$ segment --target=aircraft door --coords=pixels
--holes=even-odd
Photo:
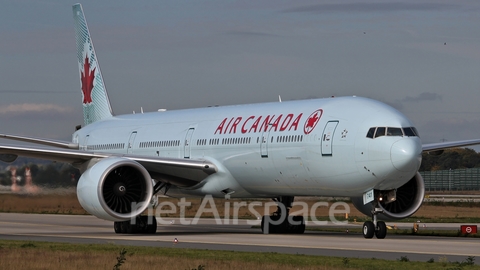
[[[184,148],[184,158],[190,158],[191,147],[190,146],[191,141],[195,128],[190,128],[187,132],[186,134]]]
[[[133,149],[134,143],[137,133],[137,131],[133,131],[130,136],[127,147],[127,154],[131,154],[133,153]]]
[[[88,145],[89,135],[86,135],[85,138],[84,142],[82,143],[84,143],[83,148],[86,152],[88,149]]]
[[[322,141],[321,147],[322,155],[323,156],[332,156],[332,147],[335,130],[339,122],[337,121],[328,121],[324,129],[321,141]]]
[[[262,132],[262,136],[260,138],[260,145],[261,157],[263,158],[267,158],[268,156],[268,144],[270,129],[271,128],[269,124],[269,130],[265,132],[266,131]]]

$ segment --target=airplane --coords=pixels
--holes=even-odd
[[[81,174],[77,187],[77,197],[83,208],[96,217],[114,222],[114,232],[119,233],[155,233],[157,229],[156,217],[140,215],[151,205],[153,196],[161,192],[168,196],[205,196],[239,198],[272,198],[278,206],[275,212],[262,218],[262,232],[267,233],[304,233],[305,221],[303,216],[286,218],[296,196],[323,196],[350,197],[355,207],[372,218],[363,224],[363,237],[385,239],[387,230],[384,220],[405,218],[415,213],[422,204],[424,196],[424,181],[418,172],[421,162],[422,152],[440,153],[443,149],[480,144],[480,139],[428,144],[422,144],[417,130],[407,117],[392,107],[372,99],[354,96],[201,108],[120,115],[113,113],[82,7],[76,3],[73,7],[78,63],[80,73],[84,126],[77,126],[70,142],[7,134],[0,134],[1,138],[32,143],[36,146],[0,144],[0,160],[12,163],[19,155],[69,163],[79,169]]]

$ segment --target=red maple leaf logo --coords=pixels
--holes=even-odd
[[[317,112],[307,120],[307,124],[306,127],[309,128],[313,128],[319,118],[318,117],[318,112]]]
[[[312,113],[307,119],[304,126],[304,133],[307,134],[311,133],[316,126],[320,119],[323,113],[323,111],[324,110],[320,109]]]
[[[90,71],[90,64],[87,56],[85,57],[84,66],[84,71],[81,72],[81,78],[83,97],[83,104],[87,104],[92,103],[91,93],[93,88],[94,75],[95,73],[96,68]]]

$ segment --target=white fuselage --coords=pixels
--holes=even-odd
[[[172,195],[181,194],[222,196],[227,193],[232,197],[313,196],[359,196],[372,188],[386,190],[400,187],[414,176],[420,165],[422,148],[419,136],[392,135],[369,138],[366,133],[373,127],[408,128],[414,126],[403,114],[383,103],[369,99],[357,97],[333,98],[205,108],[118,116],[91,124],[74,133],[72,141],[80,143],[81,149],[121,154],[197,159],[205,159],[215,163],[219,170],[194,187],[170,190]]]

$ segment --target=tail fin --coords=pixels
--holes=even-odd
[[[80,76],[83,105],[84,121],[85,125],[101,120],[112,117],[113,115],[108,96],[103,80],[95,51],[93,45],[81,4],[75,4],[73,7],[73,15],[75,23],[75,29],[77,49],[77,54]]]

